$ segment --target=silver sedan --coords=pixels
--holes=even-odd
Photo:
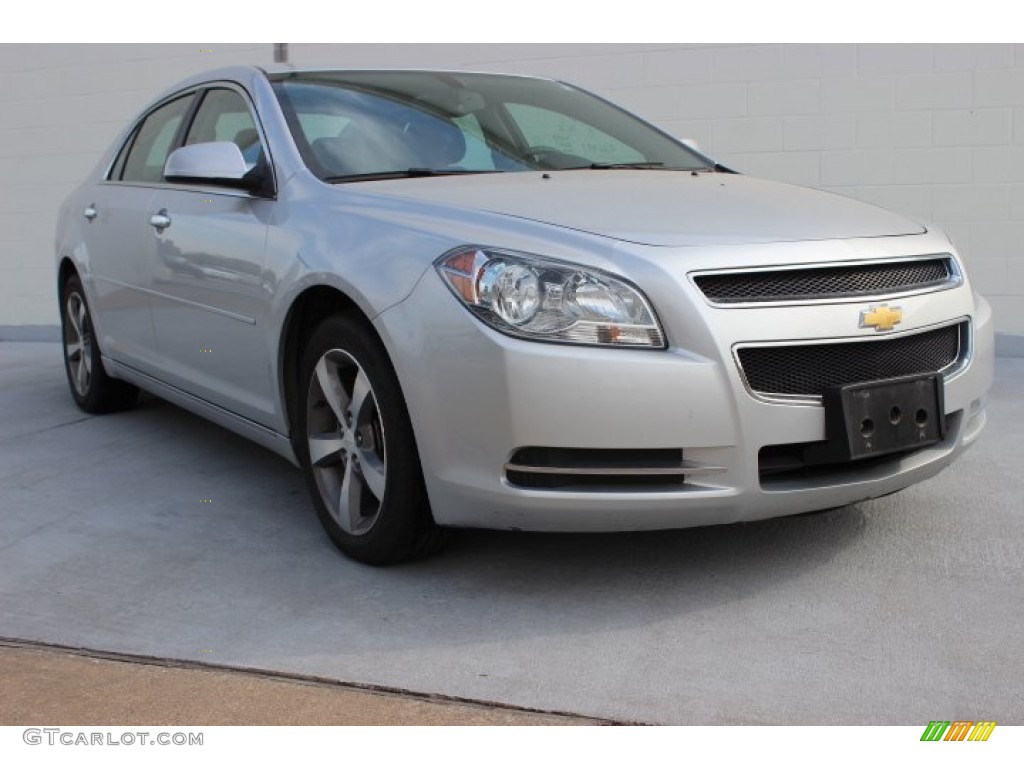
[[[255,67],[218,70],[191,79],[162,94],[132,122],[62,208],[55,242],[66,367],[72,395],[88,413],[125,408],[143,388],[258,442],[302,467],[320,520],[336,546],[367,563],[400,562],[438,549],[445,528],[463,526],[549,531],[624,531],[726,523],[825,509],[895,492],[939,472],[980,435],[992,373],[993,335],[990,306],[972,290],[961,259],[943,233],[881,209],[837,196],[743,176],[601,98],[558,81],[486,74],[408,71],[266,71]]]

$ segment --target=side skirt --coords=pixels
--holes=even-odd
[[[108,374],[133,384],[155,395],[240,435],[287,459],[296,466],[300,465],[290,441],[287,437],[259,424],[159,380],[126,365],[104,357],[103,362]]]

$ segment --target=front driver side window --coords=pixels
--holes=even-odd
[[[179,128],[192,100],[192,93],[173,101],[152,112],[144,121],[135,138],[124,165],[120,180],[140,182],[160,182],[163,177],[164,166]]]
[[[190,127],[185,141],[186,145],[206,142],[223,141],[233,142],[238,146],[249,170],[258,162],[262,148],[255,122],[245,99],[233,90],[219,88],[209,90],[205,95],[202,102]]]

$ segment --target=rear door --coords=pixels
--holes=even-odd
[[[101,336],[100,345],[106,355],[151,374],[158,368],[158,359],[151,313],[150,291],[153,232],[147,221],[153,196],[162,179],[163,165],[181,130],[194,95],[190,93],[170,100],[151,111],[138,125],[122,148],[106,179],[95,186],[82,213],[88,223],[83,228],[93,282],[93,306]]]

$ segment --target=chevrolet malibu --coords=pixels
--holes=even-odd
[[[985,394],[992,380],[993,335],[990,306],[972,290],[962,260],[943,233],[881,209],[835,195],[743,176],[598,96],[557,81],[514,76],[428,71],[269,71],[255,67],[218,70],[187,80],[153,101],[127,128],[61,210],[55,246],[64,356],[72,397],[90,414],[128,407],[142,388],[251,439],[302,467],[319,518],[334,544],[356,560],[379,565],[434,552],[450,526],[550,531],[627,531],[747,521],[836,507],[892,493],[940,472],[977,438],[985,423]]]

